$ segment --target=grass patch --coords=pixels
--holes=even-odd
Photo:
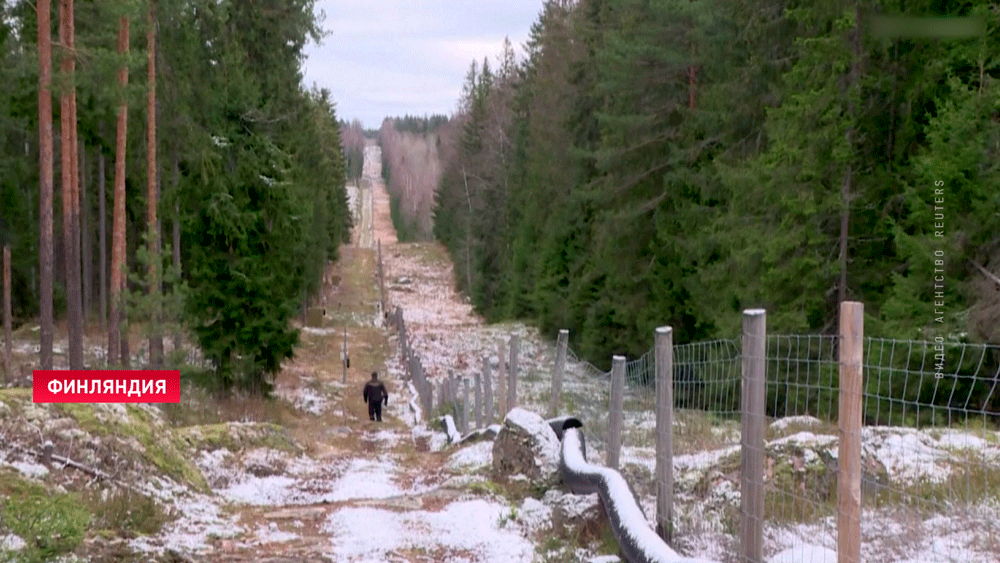
[[[126,489],[115,488],[90,491],[83,499],[93,515],[92,527],[104,536],[131,538],[141,535],[152,535],[157,533],[173,518],[155,500],[137,492]]]
[[[995,466],[989,466],[970,452],[966,452],[967,459],[963,461],[953,461],[953,473],[947,478],[939,482],[923,479],[911,484],[881,488],[875,496],[874,507],[881,508],[907,505],[913,507],[925,515],[939,514],[944,507],[959,505],[972,505],[991,501],[995,503],[1000,502],[1000,473]]]
[[[689,410],[675,410],[674,441],[674,454],[686,454],[719,449],[739,443],[739,422],[724,419],[712,413]]]
[[[0,561],[16,561],[24,563],[42,562],[73,551],[81,544],[92,516],[81,503],[78,495],[71,493],[53,493],[40,484],[27,481],[14,477],[4,476],[2,488],[9,496],[0,503],[0,519],[3,525],[26,542],[25,549],[12,554],[0,553]]]

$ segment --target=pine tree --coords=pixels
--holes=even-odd
[[[39,243],[40,257],[39,281],[40,333],[40,365],[42,370],[51,370],[53,366],[52,350],[53,340],[53,221],[52,217],[53,203],[53,153],[51,87],[51,66],[52,62],[50,17],[51,7],[49,0],[37,0],[37,9],[39,68],[38,112],[39,134],[39,165],[40,169],[39,190],[39,222],[40,234]]]

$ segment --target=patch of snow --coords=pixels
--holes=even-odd
[[[673,459],[674,468],[679,472],[698,470],[704,470],[716,465],[723,459],[741,450],[739,445],[716,450],[703,451],[692,454],[675,455]]]
[[[240,473],[235,474],[230,485],[217,491],[220,495],[228,500],[258,506],[298,505],[340,501],[352,499],[378,499],[399,496],[407,492],[401,489],[394,483],[398,468],[395,464],[381,459],[355,458],[344,468],[335,463],[325,467],[310,460],[300,460],[287,468],[285,474],[261,477]]]
[[[291,541],[299,538],[300,536],[296,534],[280,531],[275,522],[271,522],[266,526],[260,526],[255,532],[257,543],[277,543]]]
[[[332,559],[344,563],[363,563],[392,560],[391,554],[395,551],[409,549],[434,549],[439,558],[453,563],[469,563],[483,561],[515,563],[530,563],[534,560],[535,550],[533,544],[513,530],[502,529],[510,507],[478,499],[449,504],[440,512],[417,511],[400,513],[372,508],[344,508],[330,515],[323,526],[324,531],[330,533],[333,546]]]
[[[938,442],[943,447],[955,449],[970,449],[984,451],[991,447],[990,443],[983,439],[966,433],[958,432],[950,432],[942,435]]]
[[[278,396],[291,402],[295,408],[314,415],[320,415],[324,413],[329,406],[329,401],[313,389],[309,387],[303,387],[293,390],[283,390],[279,391]]]
[[[824,547],[806,544],[787,549],[773,556],[769,559],[769,563],[838,563],[838,556],[836,552]]]
[[[518,513],[518,520],[525,526],[527,530],[537,530],[547,526],[551,522],[552,512],[552,508],[544,504],[540,501],[532,497],[528,497],[523,501]]]
[[[337,328],[327,328],[311,327],[307,326],[300,329],[307,334],[322,336],[327,336],[336,334],[340,334],[340,330]]]
[[[820,426],[824,423],[817,418],[811,416],[801,415],[793,416],[781,418],[774,421],[770,424],[771,430],[782,431],[792,425],[811,426]]]
[[[470,466],[477,467],[489,466],[492,462],[492,449],[493,443],[488,441],[481,441],[460,449],[450,456],[447,465],[451,469],[469,468]]]
[[[944,482],[950,475],[951,471],[946,462],[949,456],[947,452],[936,447],[934,439],[926,433],[915,429],[904,428],[865,427],[862,429],[863,443],[870,445],[875,456],[886,468],[892,479],[911,483],[923,480],[938,483]]]
[[[13,534],[8,534],[6,535],[0,535],[0,552],[5,551],[18,551],[27,546],[26,542],[18,536]]]
[[[37,463],[24,461],[16,461],[9,463],[5,463],[2,465],[8,465],[14,468],[27,477],[36,478],[42,477],[48,474],[49,470],[43,465]]]
[[[294,494],[294,487],[298,482],[293,478],[279,475],[264,477],[259,477],[248,475],[243,481],[218,491],[220,495],[228,500],[258,506],[273,506],[286,504]]]
[[[221,515],[218,506],[213,497],[187,491],[181,487],[160,479],[161,490],[158,495],[162,500],[169,503],[180,517],[166,525],[161,533],[155,536],[141,536],[130,541],[129,545],[132,549],[145,553],[161,553],[168,548],[183,552],[204,552],[210,550],[213,538],[225,538],[237,536],[243,532],[243,527],[238,525],[236,517]]]
[[[813,447],[828,447],[837,443],[839,439],[837,436],[825,435],[817,435],[807,431],[803,431],[788,436],[771,441],[769,444],[774,445],[793,444],[802,445]]]

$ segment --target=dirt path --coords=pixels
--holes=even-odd
[[[485,494],[483,466],[488,463],[488,443],[475,448],[468,465],[456,465],[441,448],[442,435],[428,431],[413,418],[408,405],[411,395],[402,382],[395,337],[377,315],[378,287],[375,245],[380,241],[389,280],[421,279],[419,288],[390,283],[390,302],[406,304],[421,332],[435,323],[455,328],[455,315],[464,323],[480,322],[452,291],[446,256],[437,244],[398,244],[389,213],[389,198],[380,175],[378,147],[368,147],[364,175],[357,196],[360,210],[352,245],[342,249],[341,262],[330,269],[323,302],[327,308],[322,328],[303,329],[303,345],[294,361],[280,376],[276,393],[298,407],[282,421],[305,451],[296,456],[258,449],[216,462],[200,463],[215,491],[229,501],[233,522],[243,532],[211,543],[205,561],[334,561],[338,562],[531,561],[534,549],[524,530],[500,529],[511,509]],[[360,391],[374,369],[381,373],[391,396],[381,423],[369,421]],[[350,366],[345,372],[341,359],[345,328]],[[423,293],[422,306],[414,305],[414,289]]]

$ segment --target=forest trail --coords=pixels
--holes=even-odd
[[[532,561],[533,543],[514,527],[503,528],[510,508],[491,500],[482,490],[468,487],[468,470],[449,464],[448,452],[439,451],[442,438],[417,425],[407,403],[412,397],[402,381],[396,339],[377,314],[378,289],[376,243],[380,241],[389,280],[420,280],[423,308],[413,306],[414,288],[387,283],[391,303],[405,302],[414,317],[458,327],[451,313],[457,313],[462,323],[481,323],[453,290],[446,253],[435,243],[398,244],[389,211],[389,197],[381,177],[379,147],[367,147],[364,174],[357,193],[354,242],[343,248],[340,263],[331,267],[326,279],[338,282],[327,287],[322,300],[326,310],[323,327],[303,329],[303,346],[278,379],[277,393],[299,408],[282,422],[305,453],[290,459],[265,452],[244,456],[243,466],[252,472],[248,457],[255,457],[256,477],[248,477],[219,491],[227,500],[240,534],[211,542],[211,551],[194,560],[279,562],[292,561],[381,562],[476,561]],[[360,393],[372,370],[378,370],[391,395],[381,423],[370,421]],[[345,370],[340,357],[346,327],[350,367]],[[488,463],[488,449],[480,446],[477,463]]]

